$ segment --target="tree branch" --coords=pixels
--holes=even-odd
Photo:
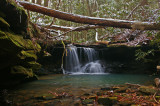
[[[53,25],[49,27],[48,26],[45,28],[50,29],[52,29],[64,31],[70,31],[71,30],[76,31],[80,31],[92,29],[101,28],[105,28],[105,26],[101,26],[91,25],[84,26],[74,27],[69,27],[63,26]],[[74,29],[76,30],[73,30]]]

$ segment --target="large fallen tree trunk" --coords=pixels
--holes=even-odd
[[[80,31],[92,29],[101,28],[105,28],[105,26],[101,26],[91,25],[84,26],[74,27],[60,26],[56,25],[53,25],[49,27],[45,27],[48,29],[52,29],[64,31],[70,31],[71,30],[76,31]]]
[[[133,21],[121,20],[115,19],[101,18],[91,17],[85,16],[74,14],[69,13],[56,10],[47,8],[39,5],[26,2],[19,1],[20,5],[21,5],[26,9],[31,11],[40,13],[53,17],[65,20],[74,22],[79,23],[95,25],[106,26],[120,28],[134,29],[143,30],[160,30],[160,25],[152,22],[153,23],[147,22],[139,22]]]

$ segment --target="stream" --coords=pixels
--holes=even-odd
[[[146,85],[150,85],[153,83],[154,77],[146,75],[141,75],[121,74],[111,74],[108,73],[104,74],[84,74],[60,75],[53,75],[43,76],[39,78],[39,80],[31,82],[18,86],[17,88],[10,92],[10,99],[15,102],[20,104],[22,103],[23,105],[32,104],[39,102],[35,98],[39,97],[48,96],[53,96],[57,94],[66,93],[74,96],[75,97],[81,96],[82,95],[86,93],[95,93],[99,91],[101,90],[99,89],[105,88],[110,86],[114,86],[123,84],[128,83]]]

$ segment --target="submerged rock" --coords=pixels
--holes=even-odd
[[[111,106],[117,103],[118,102],[117,97],[109,97],[99,96],[98,99],[98,104],[106,105]]]
[[[126,91],[128,88],[128,86],[124,85],[126,86],[119,87],[118,89],[114,90],[114,92],[121,93],[127,92]]]
[[[94,99],[86,99],[82,101],[82,103],[83,105],[92,104],[94,103]]]

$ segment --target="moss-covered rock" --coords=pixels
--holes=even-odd
[[[8,22],[10,26],[10,28],[13,32],[21,34],[22,32],[26,32],[26,31],[28,24],[27,15],[24,9],[25,8],[23,8],[16,3],[15,0],[0,0],[0,9],[1,13],[5,13],[3,14],[5,15],[4,20],[6,20],[6,22]]]
[[[28,81],[37,79],[37,77],[34,73],[34,71],[37,71],[41,66],[40,64],[36,62],[37,58],[37,53],[39,53],[41,49],[40,45],[31,39],[27,29],[28,29],[28,24],[27,15],[25,11],[22,7],[18,6],[15,0],[0,0],[0,74],[0,86],[7,85],[15,84],[19,83],[23,81]]]
[[[0,18],[0,28],[4,28],[2,29],[7,28],[7,30],[10,26],[1,16]]]
[[[18,57],[20,57],[20,59],[33,61],[33,60],[37,60],[37,57],[33,50],[26,51],[22,50],[20,53],[19,55],[18,53]]]
[[[86,99],[82,101],[82,103],[83,105],[92,104],[94,103],[94,99]]]
[[[21,66],[15,66],[11,68],[11,74],[14,75],[24,77],[33,77],[34,76],[32,70],[33,69],[28,69]]]
[[[117,97],[109,97],[99,96],[98,99],[98,104],[107,105],[107,106],[111,106],[117,103],[118,102]]]
[[[120,87],[113,92],[119,93],[123,93],[127,91],[126,90],[128,89],[128,86],[127,85]]]
[[[157,89],[154,87],[142,86],[140,88],[139,86],[139,91],[143,93],[148,95],[152,95],[157,92]]]
[[[26,65],[28,66],[25,66],[31,68],[35,71],[39,70],[41,67],[42,66],[38,63],[34,61],[30,61],[32,62],[28,62]]]

